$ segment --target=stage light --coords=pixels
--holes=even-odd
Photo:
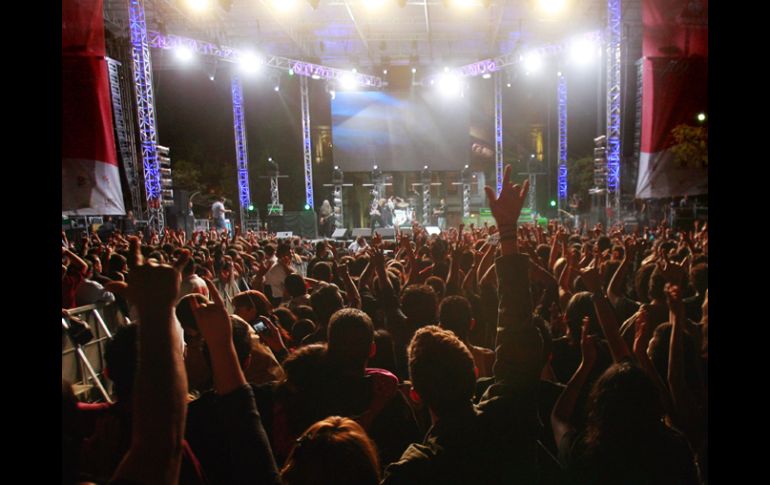
[[[466,163],[464,166],[465,169],[468,169],[469,167],[468,163],[467,165]]]
[[[464,9],[471,7],[477,4],[475,0],[451,0],[451,2],[452,6],[457,8]]]
[[[538,6],[541,11],[552,16],[561,12],[566,8],[567,2],[566,0],[538,0]]]
[[[329,93],[332,100],[334,100],[336,97],[336,92],[334,90],[330,90]]]
[[[375,10],[379,8],[384,4],[384,0],[362,0],[362,2],[366,8],[371,10]]]
[[[354,73],[349,73],[345,72],[340,78],[340,87],[344,90],[354,90],[358,87],[358,83]]]
[[[209,75],[209,77],[210,81],[214,81],[215,80],[215,76],[213,74]]]
[[[294,72],[293,68],[290,68],[288,72],[289,76],[294,76],[295,73]]]
[[[427,170],[428,169],[428,165],[424,165],[424,170]]]
[[[309,210],[311,209],[310,205],[306,203],[304,206],[304,210],[308,211]]]
[[[571,63],[579,65],[584,65],[592,62],[596,56],[595,57],[596,48],[596,44],[590,40],[586,39],[577,39],[572,41],[569,47]]]
[[[334,170],[339,170],[339,166],[337,165],[335,165],[334,168]]]
[[[254,73],[258,71],[262,62],[261,58],[254,53],[246,51],[248,52],[242,52],[239,57],[239,61],[240,69],[244,72],[250,73]]]
[[[378,165],[374,165],[373,168],[374,170],[378,170]]]
[[[412,74],[414,74],[418,71],[417,70],[416,68],[412,68],[411,70]]]
[[[451,73],[443,73],[438,80],[438,88],[443,95],[448,97],[461,95],[462,91],[462,82],[459,76]]]
[[[255,210],[254,209],[254,205],[252,204],[251,204],[248,206],[248,210],[251,211]]]
[[[279,12],[284,13],[288,12],[296,8],[298,1],[296,0],[272,0],[271,2],[272,8]]]
[[[699,113],[697,116],[697,120],[700,122],[704,122],[706,120],[706,116],[705,113]]]
[[[552,207],[556,207],[557,204],[555,200],[550,200],[550,206]]]
[[[490,79],[491,77],[491,73],[486,73],[482,75],[482,78],[485,79]]]
[[[509,89],[511,87],[511,83],[507,83],[506,85]]]
[[[280,86],[278,85],[277,85],[274,87],[274,91],[277,92],[281,91],[280,90]]]
[[[386,69],[383,70],[383,75],[387,75],[388,74],[388,70]]]
[[[310,77],[315,80],[319,80],[320,78],[320,76],[316,74],[314,74]]]
[[[533,52],[528,54],[523,57],[523,63],[525,70],[527,74],[532,73],[539,71],[542,67],[543,63],[543,59],[538,53]]]
[[[195,12],[202,12],[209,9],[211,2],[210,0],[187,0],[186,2],[188,7]]]
[[[193,58],[193,54],[192,50],[185,46],[179,46],[175,47],[175,54],[177,58],[181,61],[185,62],[189,62]]]

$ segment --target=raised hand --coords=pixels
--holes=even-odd
[[[495,195],[495,190],[488,186],[485,186],[485,190],[492,213],[498,225],[502,226],[507,225],[515,225],[518,220],[529,189],[529,180],[525,181],[522,186],[514,185],[510,182],[511,166],[509,165],[505,168],[502,187],[499,197]]]
[[[646,309],[641,309],[638,313],[635,322],[635,336],[633,346],[633,352],[636,356],[647,352],[649,341],[651,336],[648,331],[648,317]]]
[[[596,343],[596,336],[588,334],[589,326],[589,317],[584,317],[582,323],[581,343],[582,361],[581,365],[587,368],[592,368],[596,361],[597,356]]]
[[[222,346],[229,345],[232,341],[232,328],[225,304],[217,288],[210,279],[204,278],[212,302],[208,303],[202,303],[194,298],[190,300],[190,304],[194,318],[203,336],[210,348],[215,347],[222,348]]]

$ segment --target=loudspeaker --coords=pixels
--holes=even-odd
[[[410,237],[411,238],[413,233],[412,226],[408,227],[404,226],[406,227],[401,227],[399,230],[402,235],[406,235]]]
[[[392,228],[380,228],[375,230],[375,232],[379,233],[382,238],[385,239],[395,240],[395,229],[391,227]]]
[[[436,235],[440,234],[441,230],[438,226],[427,226],[426,225],[425,230],[429,235]]]
[[[353,238],[357,238],[362,236],[366,238],[370,238],[372,234],[371,229],[369,228],[354,228],[351,235]]]
[[[337,228],[339,229],[335,229],[331,237],[334,239],[346,239],[347,233],[348,233],[348,229],[344,228]]]
[[[311,211],[298,211],[296,212],[284,211],[283,216],[271,216],[267,218],[268,228],[269,232],[288,232],[290,231],[307,239],[313,239],[317,237],[317,222],[315,212]]]

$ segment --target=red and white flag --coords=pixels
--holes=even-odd
[[[682,125],[698,127],[697,114],[707,112],[708,76],[708,49],[707,0],[644,0],[642,7],[644,31],[643,44],[643,79],[641,145],[640,161],[636,192],[636,198],[660,198],[708,193],[708,172],[707,163],[697,163],[677,156],[677,141],[672,131]]]
[[[113,128],[108,71],[105,55],[104,26],[102,6],[102,0],[64,0],[62,4],[62,213],[70,215],[121,215],[125,213]]]

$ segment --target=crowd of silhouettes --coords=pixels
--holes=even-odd
[[[116,229],[103,238],[95,231],[76,241],[62,240],[62,312],[66,319],[82,305],[95,303],[117,309],[119,326],[106,345],[106,371],[113,402],[84,402],[62,381],[62,483],[352,484],[494,484],[498,483],[691,484],[708,483],[708,223],[687,227],[567,227],[555,220],[543,225],[519,222],[529,185],[512,185],[507,166],[502,192],[486,191],[494,223],[454,227],[431,236],[419,225],[387,242],[379,236],[351,245],[293,237],[281,240],[265,232],[177,231],[128,235]]]

